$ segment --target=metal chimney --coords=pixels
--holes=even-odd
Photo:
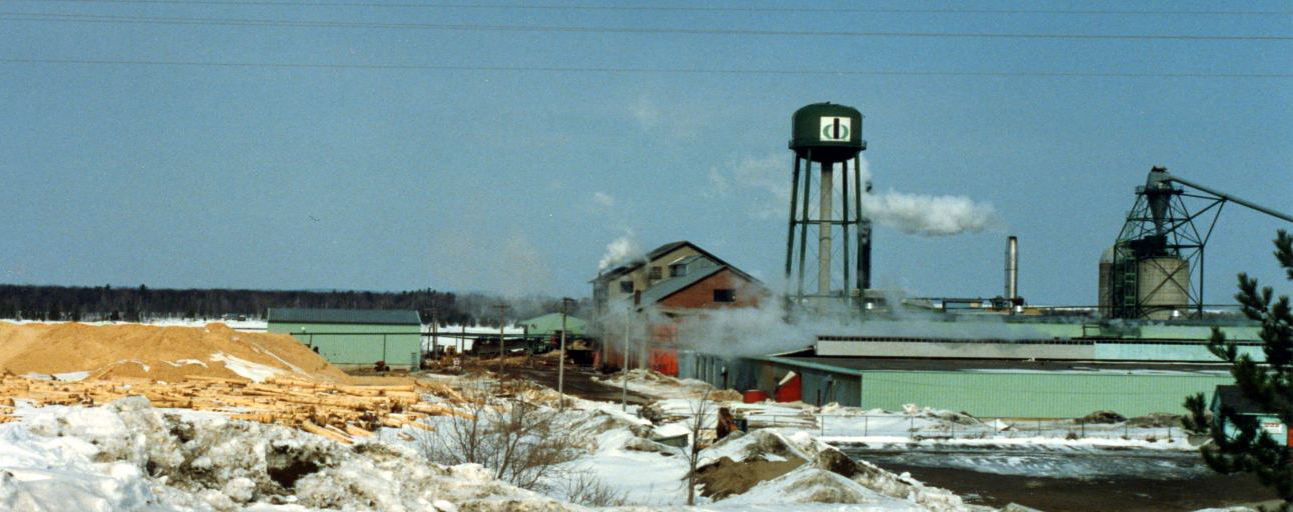
[[[1005,267],[1005,298],[1012,303],[1012,310],[1015,301],[1018,297],[1018,244],[1016,236],[1009,236],[1006,250]]]

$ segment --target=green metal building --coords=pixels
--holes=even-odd
[[[771,356],[730,360],[699,354],[679,354],[680,376],[700,379],[717,386],[742,390],[757,389],[772,393],[791,371],[801,378],[800,400],[810,404],[838,403],[842,405],[898,411],[907,403],[964,412],[983,417],[1040,418],[1076,418],[1100,410],[1112,410],[1130,418],[1156,412],[1183,414],[1184,397],[1202,392],[1209,399],[1217,386],[1234,382],[1226,372],[1211,368],[1147,365],[1131,368],[1100,363],[920,361]]]
[[[528,334],[532,336],[539,335],[545,336],[558,334],[561,330],[562,326],[562,315],[559,313],[550,313],[522,321],[519,324],[527,329]],[[584,335],[586,325],[585,321],[570,315],[566,315],[566,327],[568,336],[580,336]]]
[[[1112,410],[1130,418],[1156,412],[1184,414],[1183,401],[1188,396],[1202,392],[1209,401],[1218,387],[1234,383],[1228,367],[1208,351],[1205,343],[1212,330],[1210,325],[1162,325],[1146,324],[1122,326],[1115,332],[1103,326],[1038,322],[993,324],[993,337],[977,339],[950,336],[965,325],[951,322],[923,326],[923,335],[949,335],[947,339],[833,336],[819,338],[816,345],[805,350],[761,357],[725,358],[701,352],[679,352],[679,376],[704,380],[716,386],[773,393],[791,371],[798,377],[798,398],[809,404],[839,403],[848,406],[901,410],[905,403],[966,412],[983,417],[1046,418],[1078,418],[1098,410]],[[1238,341],[1240,351],[1260,362],[1265,360],[1256,326],[1245,325],[1221,326],[1229,339]],[[883,320],[868,324],[883,327]]]
[[[298,341],[313,349],[334,365],[343,368],[371,368],[380,360],[393,369],[416,369],[421,358],[421,321],[418,312],[410,310],[359,310],[337,309],[269,308],[267,332],[291,335]]]

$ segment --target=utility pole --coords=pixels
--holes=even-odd
[[[505,343],[504,338],[505,318],[505,314],[508,307],[505,303],[501,303],[495,306],[499,311],[499,319],[500,325],[499,329],[500,335],[500,340],[498,370],[500,380],[503,374],[505,352],[504,347]]]
[[[643,335],[639,352],[639,368],[645,371],[649,370],[650,352],[650,343],[652,335],[648,318],[644,313],[640,313],[638,317],[640,319],[645,331]]]
[[[575,301],[570,298],[563,298],[561,304],[562,323],[561,328],[559,369],[558,384],[558,392],[560,396],[560,403],[559,410],[564,410],[565,397],[564,396],[564,362],[566,357],[567,319],[570,307]]]
[[[628,364],[629,350],[629,332],[630,308],[626,305],[624,320],[624,345],[622,367],[622,375],[623,373],[621,400],[622,404],[622,410],[627,412],[627,384],[629,376],[629,368]]]
[[[430,349],[433,354],[437,354],[438,346],[438,313],[433,309],[432,318],[432,341]]]

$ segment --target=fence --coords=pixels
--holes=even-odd
[[[935,439],[1001,439],[1024,438],[1103,439],[1143,440],[1152,442],[1175,439],[1187,435],[1179,423],[1168,421],[1157,424],[1136,425],[1129,421],[1113,423],[1096,423],[1075,418],[975,418],[966,416],[936,417],[917,415],[772,415],[753,413],[746,416],[748,428],[785,428],[811,430],[822,437],[900,437],[915,441]]]

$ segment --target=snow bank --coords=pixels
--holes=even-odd
[[[777,478],[760,483],[745,493],[716,503],[715,508],[731,510],[748,510],[766,507],[787,510],[786,505],[823,504],[851,504],[848,510],[918,511],[927,510],[920,505],[886,496],[870,489],[859,483],[833,472],[805,465]],[[794,509],[800,510],[804,508],[797,505]]]
[[[755,430],[745,435],[728,437],[703,450],[701,454],[701,466],[725,457],[739,462],[751,457],[761,457],[767,460],[787,460],[794,458],[804,461],[811,461],[824,450],[831,449],[828,445],[820,442],[805,432],[798,432],[789,436],[771,430]]]
[[[247,509],[293,511],[326,510],[571,510],[569,505],[493,480],[488,472],[474,465],[443,467],[427,463],[409,448],[371,442],[349,447],[313,435],[278,426],[228,420],[218,416],[197,417],[168,413],[152,408],[144,397],[133,397],[98,408],[48,407],[23,412],[23,421],[0,426],[0,509],[21,511],[70,510],[240,510]]]
[[[230,370],[240,376],[251,380],[258,383],[268,379],[278,374],[279,370],[269,366],[256,363],[217,351],[209,356],[209,360],[215,362],[223,362],[226,369]],[[203,363],[202,367],[207,367]]]

